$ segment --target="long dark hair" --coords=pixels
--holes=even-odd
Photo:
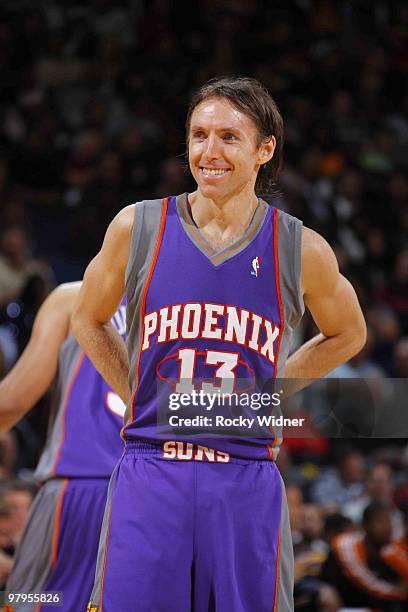
[[[284,136],[283,127],[283,121],[277,105],[265,87],[257,79],[246,77],[228,77],[219,79],[213,79],[204,84],[194,95],[190,103],[186,120],[186,131],[188,143],[191,116],[195,108],[206,99],[213,98],[225,98],[236,108],[251,118],[258,130],[258,146],[266,139],[274,136],[276,140],[276,147],[272,159],[260,168],[255,185],[255,190],[258,195],[270,196],[279,193],[276,187],[277,180],[282,164],[282,153]]]

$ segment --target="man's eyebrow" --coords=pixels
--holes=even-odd
[[[241,130],[237,127],[221,127],[216,129],[218,130],[216,131],[227,132],[232,132],[241,133]],[[199,130],[205,131],[208,129],[198,125],[191,125],[190,127],[191,131],[201,131]]]
[[[225,132],[234,132],[241,133],[241,130],[237,127],[227,127],[223,128],[220,128],[220,131]]]

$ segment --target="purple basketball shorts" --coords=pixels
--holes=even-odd
[[[35,499],[21,540],[16,552],[15,563],[7,584],[7,590],[16,593],[37,593],[53,591],[62,592],[64,604],[56,606],[52,605],[20,604],[13,608],[17,612],[45,612],[49,610],[61,612],[78,612],[86,609],[94,579],[99,540],[108,487],[108,479],[52,479],[44,484]]]
[[[91,612],[200,612],[290,612],[293,608],[293,554],[285,491],[281,477],[274,462],[239,459],[202,447],[182,442],[165,442],[163,447],[142,443],[128,443],[124,454],[112,475],[102,530],[94,588],[88,608]]]

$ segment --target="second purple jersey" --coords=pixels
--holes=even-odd
[[[121,399],[112,390],[97,371],[90,360],[84,353],[73,336],[69,336],[60,348],[58,371],[52,411],[46,445],[39,462],[35,475],[38,480],[43,481],[53,477],[76,478],[109,478],[113,469],[120,457],[123,450],[123,441],[120,436],[125,406]],[[120,334],[125,338],[126,303],[124,298],[120,307],[111,321]]]
[[[187,193],[176,197],[136,203],[131,252],[126,274],[127,312],[127,340],[131,366],[130,373],[132,399],[127,415],[124,436],[127,441],[143,440],[160,443],[171,454],[173,447],[165,444],[157,426],[159,405],[158,383],[176,393],[189,393],[198,386],[208,393],[234,393],[246,381],[270,381],[283,374],[284,363],[288,355],[293,331],[300,320],[304,309],[300,285],[301,221],[260,201],[248,229],[238,241],[221,252],[215,252],[196,227],[189,211]],[[220,451],[219,460],[228,455],[256,459],[276,458],[281,439],[278,431],[272,431],[270,436],[255,437],[250,435],[206,437],[205,431],[200,435],[179,437],[188,456],[193,443]]]

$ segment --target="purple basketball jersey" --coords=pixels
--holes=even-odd
[[[247,231],[236,243],[220,252],[215,252],[200,233],[190,215],[186,193],[177,197],[136,204],[132,244],[126,279],[128,329],[127,334],[131,368],[132,399],[123,436],[128,441],[143,440],[164,443],[158,429],[158,382],[176,392],[190,392],[198,384],[209,393],[234,393],[243,381],[271,381],[282,374],[293,330],[303,314],[303,303],[300,288],[300,262],[301,222],[260,200]],[[258,459],[275,458],[281,439],[275,431],[267,437],[237,436],[207,438],[204,431],[201,437],[177,436],[179,440],[209,447],[232,456]]]
[[[67,478],[109,478],[114,467],[123,452],[123,443],[120,434],[125,406],[120,398],[112,390],[97,371],[90,360],[84,353],[74,338],[69,336],[60,349],[58,376],[54,400],[54,407],[45,448],[39,462],[35,476],[42,481],[55,476]],[[126,303],[124,298],[120,307],[112,319],[112,323],[124,339],[126,328]]]

